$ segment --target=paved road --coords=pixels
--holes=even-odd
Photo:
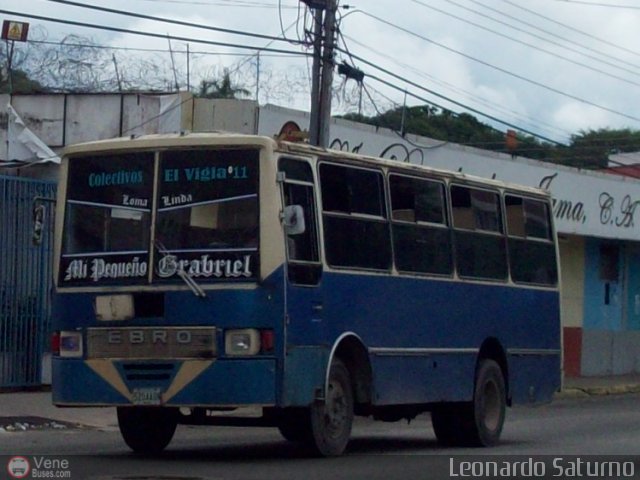
[[[419,417],[408,425],[404,422],[387,424],[362,420],[358,421],[346,455],[337,459],[310,459],[304,450],[284,441],[275,430],[213,427],[180,427],[169,449],[160,457],[142,458],[131,454],[123,444],[116,428],[30,431],[0,434],[0,455],[22,455],[31,458],[40,455],[57,455],[71,460],[72,478],[122,479],[127,478],[252,479],[325,478],[374,479],[412,478],[441,478],[427,473],[443,467],[452,455],[549,455],[558,456],[581,455],[638,455],[640,447],[640,394],[628,394],[574,399],[564,399],[543,407],[509,409],[502,445],[488,450],[443,448],[438,445],[431,429],[428,416]],[[640,464],[637,464],[635,478],[640,478]]]

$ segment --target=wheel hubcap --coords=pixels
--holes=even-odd
[[[494,381],[489,381],[484,385],[483,392],[483,417],[486,428],[491,431],[495,431],[499,428],[501,415],[501,406],[500,391],[497,385]]]
[[[330,436],[335,437],[339,436],[345,428],[348,408],[345,394],[341,385],[336,382],[330,382],[327,394],[324,419]]]

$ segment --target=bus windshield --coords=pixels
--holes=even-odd
[[[179,150],[178,151],[121,153],[116,155],[71,158],[69,164],[60,278],[60,285],[137,284],[153,281],[177,281],[181,270],[192,276],[207,280],[253,278],[257,272],[258,230],[258,151],[234,149]]]
[[[251,171],[246,164],[241,166],[233,163],[233,159],[219,153],[218,158],[212,158],[212,152],[192,152],[179,151],[166,154],[162,159],[156,237],[170,251],[251,248],[257,248],[258,211],[257,206],[257,184],[248,180]],[[217,188],[210,188],[215,181]]]
[[[150,155],[131,154],[114,157],[93,157],[74,162],[69,174],[69,188],[67,200],[65,239],[63,254],[70,255],[112,253],[127,251],[134,251],[138,254],[147,253],[150,221],[153,168]]]
[[[243,150],[175,150],[161,154],[155,239],[159,254],[154,275],[155,280],[173,279],[181,268],[192,277],[207,279],[245,279],[254,276],[258,246],[258,152]]]

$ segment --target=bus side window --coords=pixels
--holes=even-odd
[[[507,266],[506,243],[503,233],[499,193],[492,191],[456,185],[451,185],[451,199],[453,219],[455,252],[457,270],[460,277],[499,280],[507,280]]]
[[[289,279],[292,283],[304,285],[316,285],[320,280],[322,270],[320,260],[318,241],[318,232],[316,220],[316,209],[313,177],[310,165],[303,161],[285,158],[279,161],[279,170],[285,173],[285,180],[283,187],[284,206],[299,205],[303,209],[305,229],[303,233],[286,235],[286,246],[288,261],[287,270]]]
[[[547,203],[541,201],[508,194],[505,197],[510,263],[511,276],[514,282],[548,285],[555,285],[557,281],[557,265],[550,220],[550,211]]]
[[[396,268],[401,272],[441,274],[451,275],[453,268],[451,237],[446,220],[445,199],[445,188],[442,182],[399,175],[391,174],[389,178],[392,218],[392,235]]]
[[[390,271],[392,263],[391,252],[391,242],[386,210],[384,179],[381,171],[364,168],[326,163],[321,163],[319,168],[322,200],[325,253],[328,264],[335,267],[358,268],[374,270]]]

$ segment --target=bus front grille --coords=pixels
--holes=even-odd
[[[210,359],[215,357],[217,352],[216,327],[127,327],[125,328],[92,328],[87,330],[87,359]]]
[[[128,364],[126,363],[122,365],[125,374],[125,378],[129,381],[138,381],[142,380],[151,381],[166,381],[170,380],[173,374],[174,366],[173,364]]]

